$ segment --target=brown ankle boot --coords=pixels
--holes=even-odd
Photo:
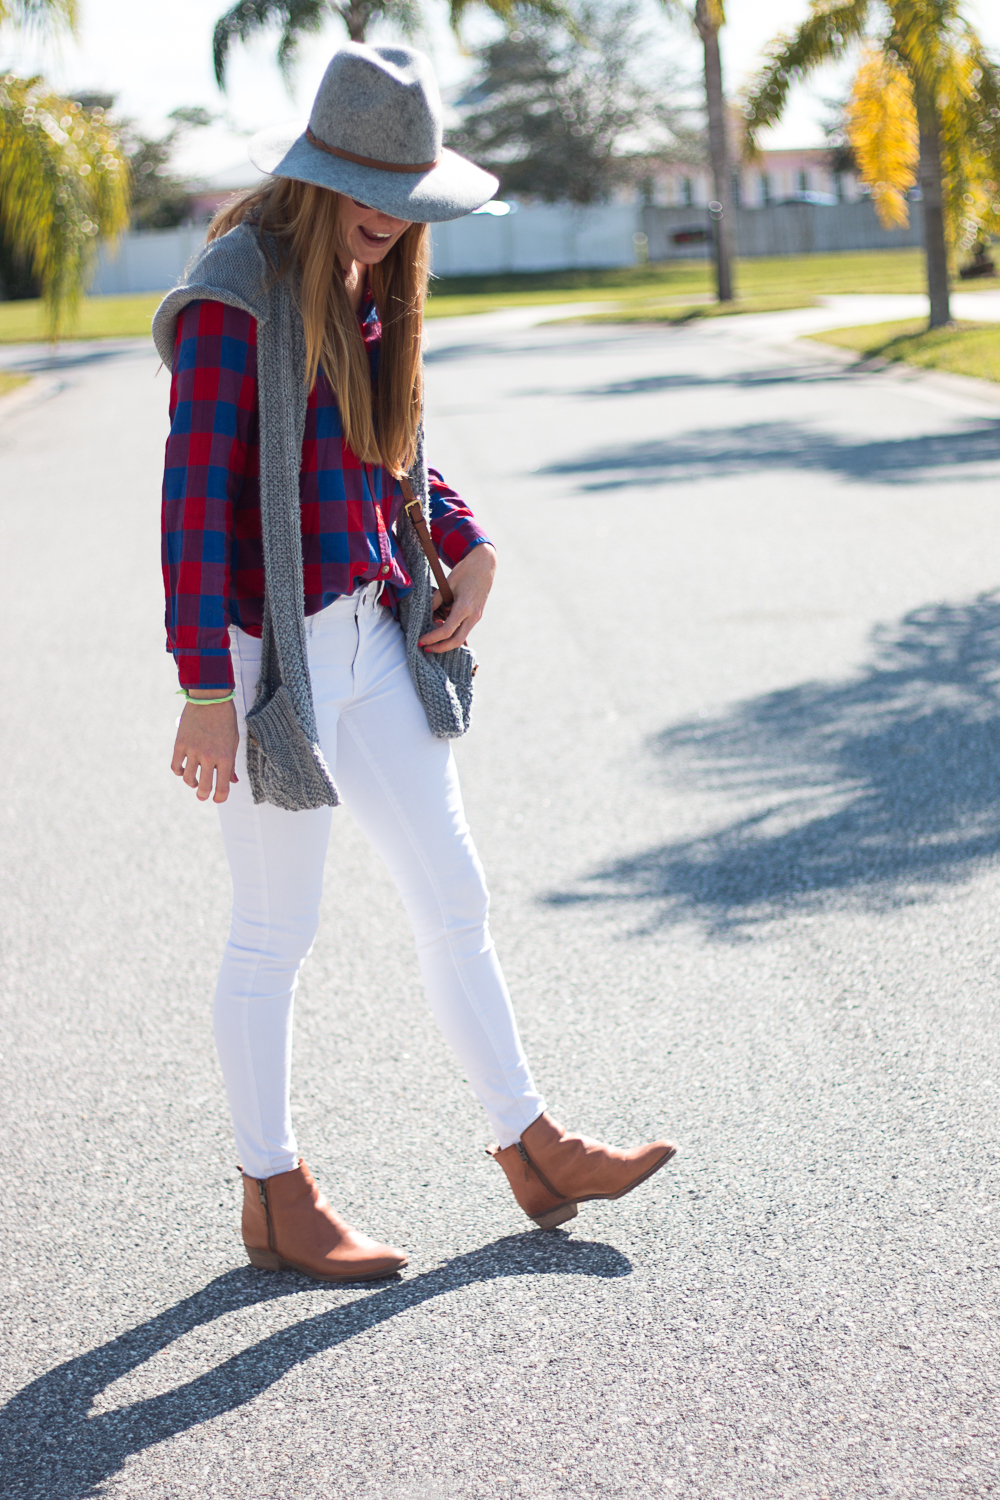
[[[663,1166],[675,1155],[676,1147],[663,1140],[627,1150],[618,1150],[580,1136],[568,1134],[545,1112],[524,1131],[520,1140],[507,1148],[492,1147],[487,1150],[504,1169],[520,1208],[543,1229],[552,1229],[577,1215],[577,1203],[598,1199],[616,1199],[622,1197]]]
[[[296,1169],[260,1180],[243,1175],[244,1199],[241,1233],[252,1265],[265,1270],[294,1269],[314,1278],[327,1281],[373,1280],[393,1275],[408,1262],[404,1253],[360,1234],[338,1217],[320,1192],[302,1159]]]

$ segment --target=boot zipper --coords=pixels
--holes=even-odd
[[[526,1174],[533,1172],[546,1190],[557,1200],[563,1200],[563,1195],[556,1190],[547,1178],[529,1156],[520,1139],[516,1144],[518,1152],[525,1166]]]
[[[267,1228],[268,1242],[268,1247],[272,1252],[276,1252],[271,1219],[266,1192],[265,1180],[257,1180],[258,1192],[261,1205],[264,1209]]]

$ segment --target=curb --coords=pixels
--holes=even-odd
[[[843,365],[855,373],[881,375],[899,384],[923,386],[949,394],[983,401],[990,405],[1000,407],[1000,383],[943,371],[929,370],[900,361],[892,361],[879,357],[859,358],[856,352],[837,346],[823,343],[821,337],[798,338],[782,346],[798,354]]]
[[[56,395],[66,388],[67,382],[62,380],[53,380],[39,375],[29,378],[25,385],[0,398],[0,420],[24,408],[38,405]]]

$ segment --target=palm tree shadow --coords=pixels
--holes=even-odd
[[[638,903],[648,909],[644,932],[694,918],[714,937],[745,938],[762,920],[848,904],[879,911],[933,897],[936,891],[968,876],[1000,851],[1000,591],[960,604],[937,604],[910,612],[896,626],[875,631],[873,662],[846,683],[811,682],[744,702],[713,720],[701,719],[673,726],[656,737],[651,747],[673,782],[737,796],[750,804],[747,812],[704,836],[660,845],[592,871],[576,889],[551,893],[545,900],[559,904],[607,902]]]
[[[138,1452],[254,1400],[297,1365],[423,1303],[469,1284],[528,1274],[564,1274],[612,1278],[630,1275],[632,1265],[622,1253],[604,1243],[575,1241],[563,1233],[528,1233],[501,1239],[409,1280],[396,1280],[267,1336],[191,1381],[164,1394],[94,1416],[89,1411],[99,1393],[186,1334],[230,1312],[316,1288],[314,1283],[296,1274],[263,1275],[248,1268],[226,1272],[189,1297],[109,1343],[61,1365],[27,1385],[0,1412],[0,1493],[7,1500],[75,1500],[100,1493],[100,1486]]]
[[[807,423],[787,419],[747,423],[740,426],[697,429],[668,439],[658,438],[606,447],[545,466],[538,473],[572,480],[580,493],[600,493],[641,485],[647,490],[708,476],[746,475],[759,472],[830,473],[847,482],[894,486],[924,483],[994,483],[1000,436],[1000,421],[989,419],[969,419],[953,430],[875,439],[841,439]]]

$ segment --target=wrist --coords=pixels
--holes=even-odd
[[[231,702],[235,694],[235,688],[229,689],[193,689],[181,688],[177,691],[189,703],[200,705]]]

